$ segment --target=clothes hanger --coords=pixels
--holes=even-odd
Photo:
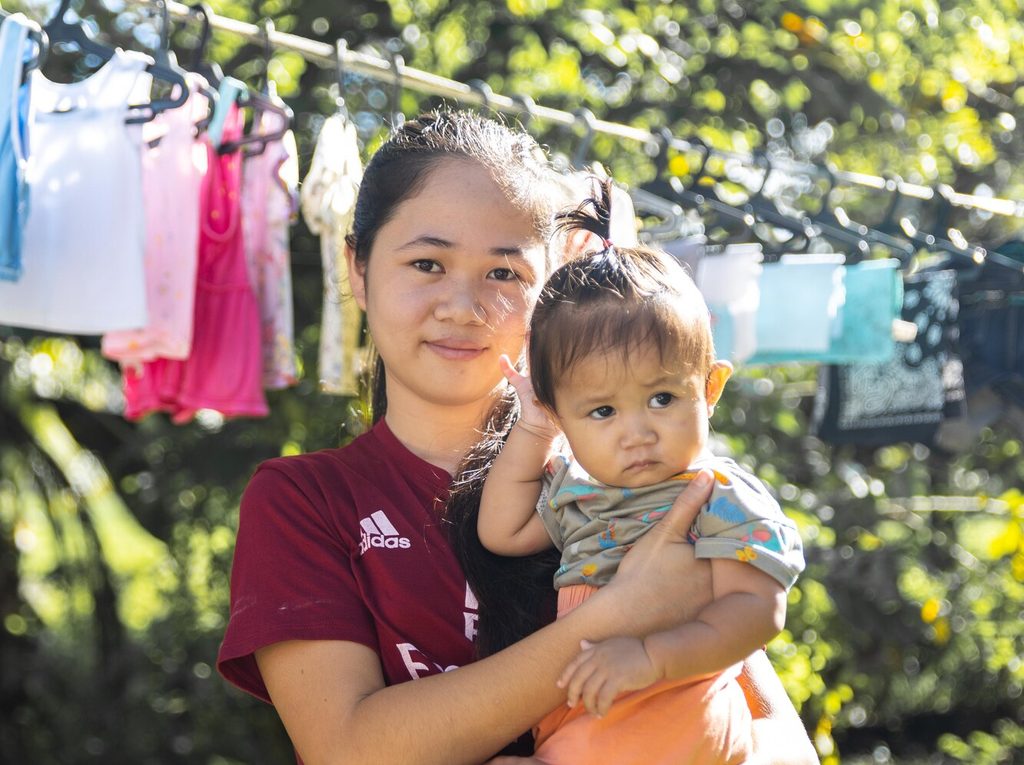
[[[520,108],[519,118],[521,127],[525,130],[531,125],[536,115],[536,103],[534,99],[527,95],[520,94],[509,97]]]
[[[777,231],[781,230],[790,232],[792,236],[784,241],[773,240],[773,244],[766,250],[766,255],[774,256],[791,253],[805,252],[809,246],[812,239],[817,236],[830,234],[842,244],[852,247],[859,251],[867,251],[867,246],[860,237],[831,231],[826,227],[816,227],[805,220],[786,213],[779,209],[776,203],[767,197],[764,192],[770,177],[775,170],[773,163],[764,151],[754,153],[755,163],[764,169],[760,185],[741,207]]]
[[[762,243],[753,228],[756,221],[753,215],[719,199],[714,188],[714,181],[705,173],[713,149],[697,136],[688,138],[687,142],[700,153],[700,166],[693,172],[690,184],[684,184],[682,179],[669,173],[667,153],[673,136],[669,131],[663,129],[658,133],[659,149],[655,158],[656,176],[641,188],[669,202],[675,202],[685,209],[697,210],[704,218],[709,213],[715,213],[713,221],[724,228],[730,236],[744,236]]]
[[[155,0],[160,15],[160,30],[158,47],[153,51],[153,57],[157,64],[180,71],[185,74],[184,70],[179,66],[176,55],[172,49],[170,40],[173,27],[167,0]],[[217,91],[208,85],[199,82],[196,89],[207,99],[208,107],[208,115],[195,124],[196,134],[205,130],[212,116],[217,98]]]
[[[579,108],[573,112],[575,119],[574,126],[582,126],[583,133],[573,153],[571,160],[571,167],[575,170],[585,170],[585,162],[590,150],[596,131],[595,123],[597,118],[592,111],[586,108]]]
[[[880,231],[850,219],[842,208],[833,208],[831,204],[832,195],[837,180],[833,169],[827,163],[819,166],[828,184],[822,195],[822,203],[817,211],[807,216],[807,220],[813,225],[824,230],[848,231],[869,244],[876,244],[886,248],[906,266],[915,251],[914,246],[905,240]],[[863,253],[858,247],[855,252],[849,253],[851,263],[857,262]]]
[[[235,98],[239,105],[252,107],[254,115],[252,124],[253,130],[258,130],[260,121],[259,117],[264,113],[277,114],[281,128],[267,133],[254,132],[243,136],[236,140],[223,143],[217,147],[219,153],[224,154],[232,152],[244,147],[245,155],[250,156],[261,154],[269,143],[282,139],[291,128],[294,113],[274,94],[268,72],[269,64],[273,54],[270,36],[273,30],[273,21],[264,18],[260,24],[263,42],[264,74],[261,80],[261,88],[257,90],[244,85],[239,89]]]
[[[682,205],[658,195],[649,184],[643,187],[629,189],[637,212],[656,216],[660,220],[657,224],[644,226],[640,234],[649,241],[671,241],[684,236],[702,233],[703,226],[696,227],[692,220],[687,220]],[[672,136],[666,128],[655,131],[657,152],[653,157],[656,179],[663,179],[668,173],[668,152]]]
[[[71,0],[62,0],[56,13],[43,28],[47,36],[50,48],[63,45],[72,45],[84,55],[95,55],[104,62],[110,60],[118,49],[100,43],[92,38],[80,20],[74,23],[67,21],[65,17],[70,8]],[[175,96],[153,100],[148,103],[128,106],[134,110],[144,110],[144,115],[126,118],[126,123],[137,123],[151,120],[157,113],[183,105],[188,98],[189,89],[181,70],[162,65],[151,59],[146,69],[155,78],[168,84]]]
[[[212,35],[212,21],[213,11],[206,2],[197,2],[188,6],[189,18],[197,17],[201,24],[199,42],[192,54],[192,59],[188,68],[204,77],[213,89],[218,89],[224,77],[223,72],[219,64],[206,59],[208,45]]]
[[[337,96],[335,102],[337,114],[342,117],[347,121],[350,117],[344,96],[345,90],[345,68],[344,59],[348,47],[345,38],[338,38],[335,42],[335,69],[337,89]]]
[[[993,263],[1019,274],[1022,270],[1021,264],[1014,259],[995,251],[990,251],[983,247],[969,244],[956,229],[948,229],[958,235],[961,241],[957,243],[920,229],[914,223],[910,216],[902,216],[897,221],[897,213],[901,202],[908,198],[900,189],[901,178],[894,177],[887,179],[886,187],[892,191],[892,196],[882,222],[876,227],[879,231],[901,237],[919,249],[950,256],[950,261],[960,270],[963,278],[969,278],[980,273],[981,267],[987,262]],[[944,207],[951,207],[950,201],[937,190],[932,198],[939,197],[938,211],[936,217],[939,222],[943,222],[948,216],[948,211]]]
[[[402,69],[405,65],[404,59],[394,47],[388,46],[386,52],[390,67],[394,78],[389,100],[391,128],[393,131],[403,125],[406,120],[404,113],[401,109],[401,98],[403,86],[402,79]]]

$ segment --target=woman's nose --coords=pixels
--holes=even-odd
[[[487,315],[482,299],[473,285],[453,280],[445,291],[440,297],[435,306],[434,315],[438,320],[455,322],[461,324],[482,324],[486,321]]]

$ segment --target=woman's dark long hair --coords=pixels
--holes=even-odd
[[[345,240],[355,253],[355,266],[372,271],[371,251],[379,230],[391,219],[400,204],[420,191],[433,168],[447,159],[475,160],[487,168],[515,206],[531,215],[540,238],[547,239],[551,232],[553,214],[565,201],[564,189],[556,182],[546,157],[534,139],[524,132],[469,112],[444,110],[424,114],[401,125],[378,150],[367,165],[357,198],[352,230]],[[483,479],[519,413],[511,388],[496,403],[484,427],[484,436],[465,458],[457,474],[442,518],[453,548],[479,604],[477,654],[487,656],[528,635],[555,617],[553,575],[558,563],[557,552],[522,558],[508,558],[492,554],[481,545],[477,533],[477,518]],[[373,423],[384,417],[387,409],[384,362],[374,353],[370,390]]]
[[[495,653],[527,636],[554,619],[557,601],[552,578],[561,558],[556,548],[532,556],[508,557],[493,554],[481,544],[476,530],[484,479],[519,415],[518,402],[510,385],[492,411],[481,438],[465,457],[454,481],[444,515],[450,538],[469,585],[478,600],[476,651],[481,658]]]

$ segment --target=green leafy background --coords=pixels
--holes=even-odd
[[[228,422],[208,413],[184,428],[155,415],[136,425],[124,422],[117,370],[99,356],[96,338],[71,339],[0,329],[0,760],[29,763],[254,763],[294,761],[274,712],[226,686],[213,666],[227,611],[229,572],[240,492],[260,459],[342,444],[359,428],[362,405],[318,393],[315,374],[321,288],[318,243],[300,223],[293,231],[296,335],[304,379],[292,390],[270,394],[270,418]],[[463,81],[481,79],[502,95],[520,94],[568,111],[587,108],[604,119],[700,138],[715,147],[747,153],[768,148],[855,171],[1011,198],[1024,197],[1020,130],[1024,93],[1024,16],[1020,2],[906,0],[625,2],[406,0],[385,2],[286,0],[247,3],[213,2],[216,12],[249,21],[270,16],[278,29],[375,53],[397,52],[412,66]],[[1024,746],[1024,503],[1020,432],[1001,422],[983,431],[969,453],[950,457],[910,443],[878,449],[828,446],[808,434],[816,371],[808,365],[744,371],[731,383],[713,424],[720,439],[776,490],[807,543],[808,569],[791,593],[787,630],[768,649],[825,763],[1020,763]],[[334,109],[336,74],[275,50],[268,70],[295,113],[304,172],[320,123]],[[437,101],[348,74],[343,89],[368,153],[380,142],[389,109],[410,114]],[[141,3],[108,0],[79,8],[108,41],[144,50],[158,37],[152,12]],[[650,153],[641,145],[597,135],[587,153],[626,183],[644,183],[655,173]],[[209,51],[228,71],[255,83],[263,68],[259,47],[217,32]],[[1016,235],[1020,220],[953,209],[952,220],[972,241],[991,242]],[[878,221],[889,203],[886,192],[839,186],[833,195],[857,220]],[[555,154],[571,155],[583,140],[581,132],[537,121],[527,125]],[[172,41],[185,64],[197,39],[197,25],[178,23]],[[46,71],[59,79],[84,67],[79,57],[54,56]],[[7,3],[42,21],[54,12],[54,2]],[[689,178],[697,159],[684,152],[670,157],[669,171]],[[799,203],[818,204],[821,182],[802,188]],[[918,204],[913,211],[925,222],[935,211]]]

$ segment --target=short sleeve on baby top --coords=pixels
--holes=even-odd
[[[693,465],[694,469],[706,467],[715,471],[715,482],[711,497],[694,522],[690,534],[698,558],[727,558],[749,563],[773,577],[788,590],[804,567],[802,544],[796,525],[783,512],[776,501],[761,482],[729,459],[717,458]]]

